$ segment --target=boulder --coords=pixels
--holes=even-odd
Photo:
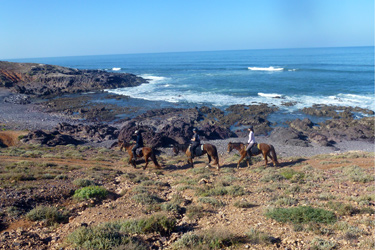
[[[306,140],[306,136],[303,135],[303,133],[297,131],[291,128],[278,127],[274,129],[270,135],[270,139],[275,141],[279,141],[286,144],[287,145],[295,146],[308,147],[309,145],[307,141]]]

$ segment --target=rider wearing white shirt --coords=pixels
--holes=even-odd
[[[246,148],[247,154],[249,158],[251,157],[251,153],[250,152],[251,148],[256,142],[254,137],[254,133],[253,126],[250,126],[248,129],[249,133],[248,146]]]

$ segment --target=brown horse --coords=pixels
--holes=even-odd
[[[265,166],[267,166],[268,162],[267,157],[270,157],[272,161],[274,166],[276,166],[279,164],[277,160],[277,156],[275,150],[273,146],[263,143],[259,143],[259,144],[252,146],[254,147],[258,147],[258,150],[259,149],[257,153],[251,152],[251,156],[255,156],[261,154],[263,155],[265,162]],[[230,152],[234,149],[238,150],[241,156],[240,160],[238,161],[237,168],[239,168],[240,162],[246,157],[247,166],[250,167],[249,158],[245,156],[247,156],[246,147],[246,145],[242,143],[235,143],[229,142],[228,145],[228,152]]]
[[[142,147],[142,149],[137,157],[143,157],[145,161],[146,165],[142,168],[145,169],[147,168],[149,162],[148,160],[150,157],[154,164],[157,168],[161,168],[161,167],[157,161],[155,154],[153,149],[149,147]],[[136,163],[134,158],[133,160],[133,154],[132,149],[134,146],[134,144],[123,142],[125,141],[119,141],[120,150],[121,152],[124,147],[128,153],[130,157],[128,163],[132,165],[135,169],[136,167]]]
[[[199,156],[206,154],[207,154],[208,158],[208,162],[209,161],[207,166],[210,167],[211,158],[215,159],[213,165],[217,165],[217,169],[218,171],[220,167],[219,163],[219,159],[216,147],[214,145],[210,144],[203,144],[198,147],[203,147],[201,154]],[[173,150],[176,156],[180,151],[184,151],[188,158],[188,162],[190,163],[192,167],[194,167],[193,160],[191,156],[190,148],[190,144],[174,144],[173,146]]]

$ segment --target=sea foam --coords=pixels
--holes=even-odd
[[[122,69],[121,68],[115,67],[111,69],[114,71],[118,71]]]
[[[284,70],[284,68],[278,67],[276,68],[272,66],[268,67],[248,67],[249,70],[256,71],[280,71]]]

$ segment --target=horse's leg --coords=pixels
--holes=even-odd
[[[238,162],[237,167],[238,170],[240,165],[240,164],[245,157],[246,155],[246,153],[240,153],[241,157]],[[249,163],[248,166],[249,168]]]
[[[212,167],[210,166],[211,158],[211,157],[207,151],[208,163],[206,167]]]
[[[263,156],[265,161],[265,166],[267,167],[268,162],[267,155],[268,152],[263,152]]]
[[[144,171],[147,167],[149,162],[148,160],[149,156],[145,154],[144,159],[145,157],[145,167],[144,165],[143,169]]]
[[[217,170],[221,169],[220,168],[219,159],[217,155],[215,158],[215,160],[217,164]]]

